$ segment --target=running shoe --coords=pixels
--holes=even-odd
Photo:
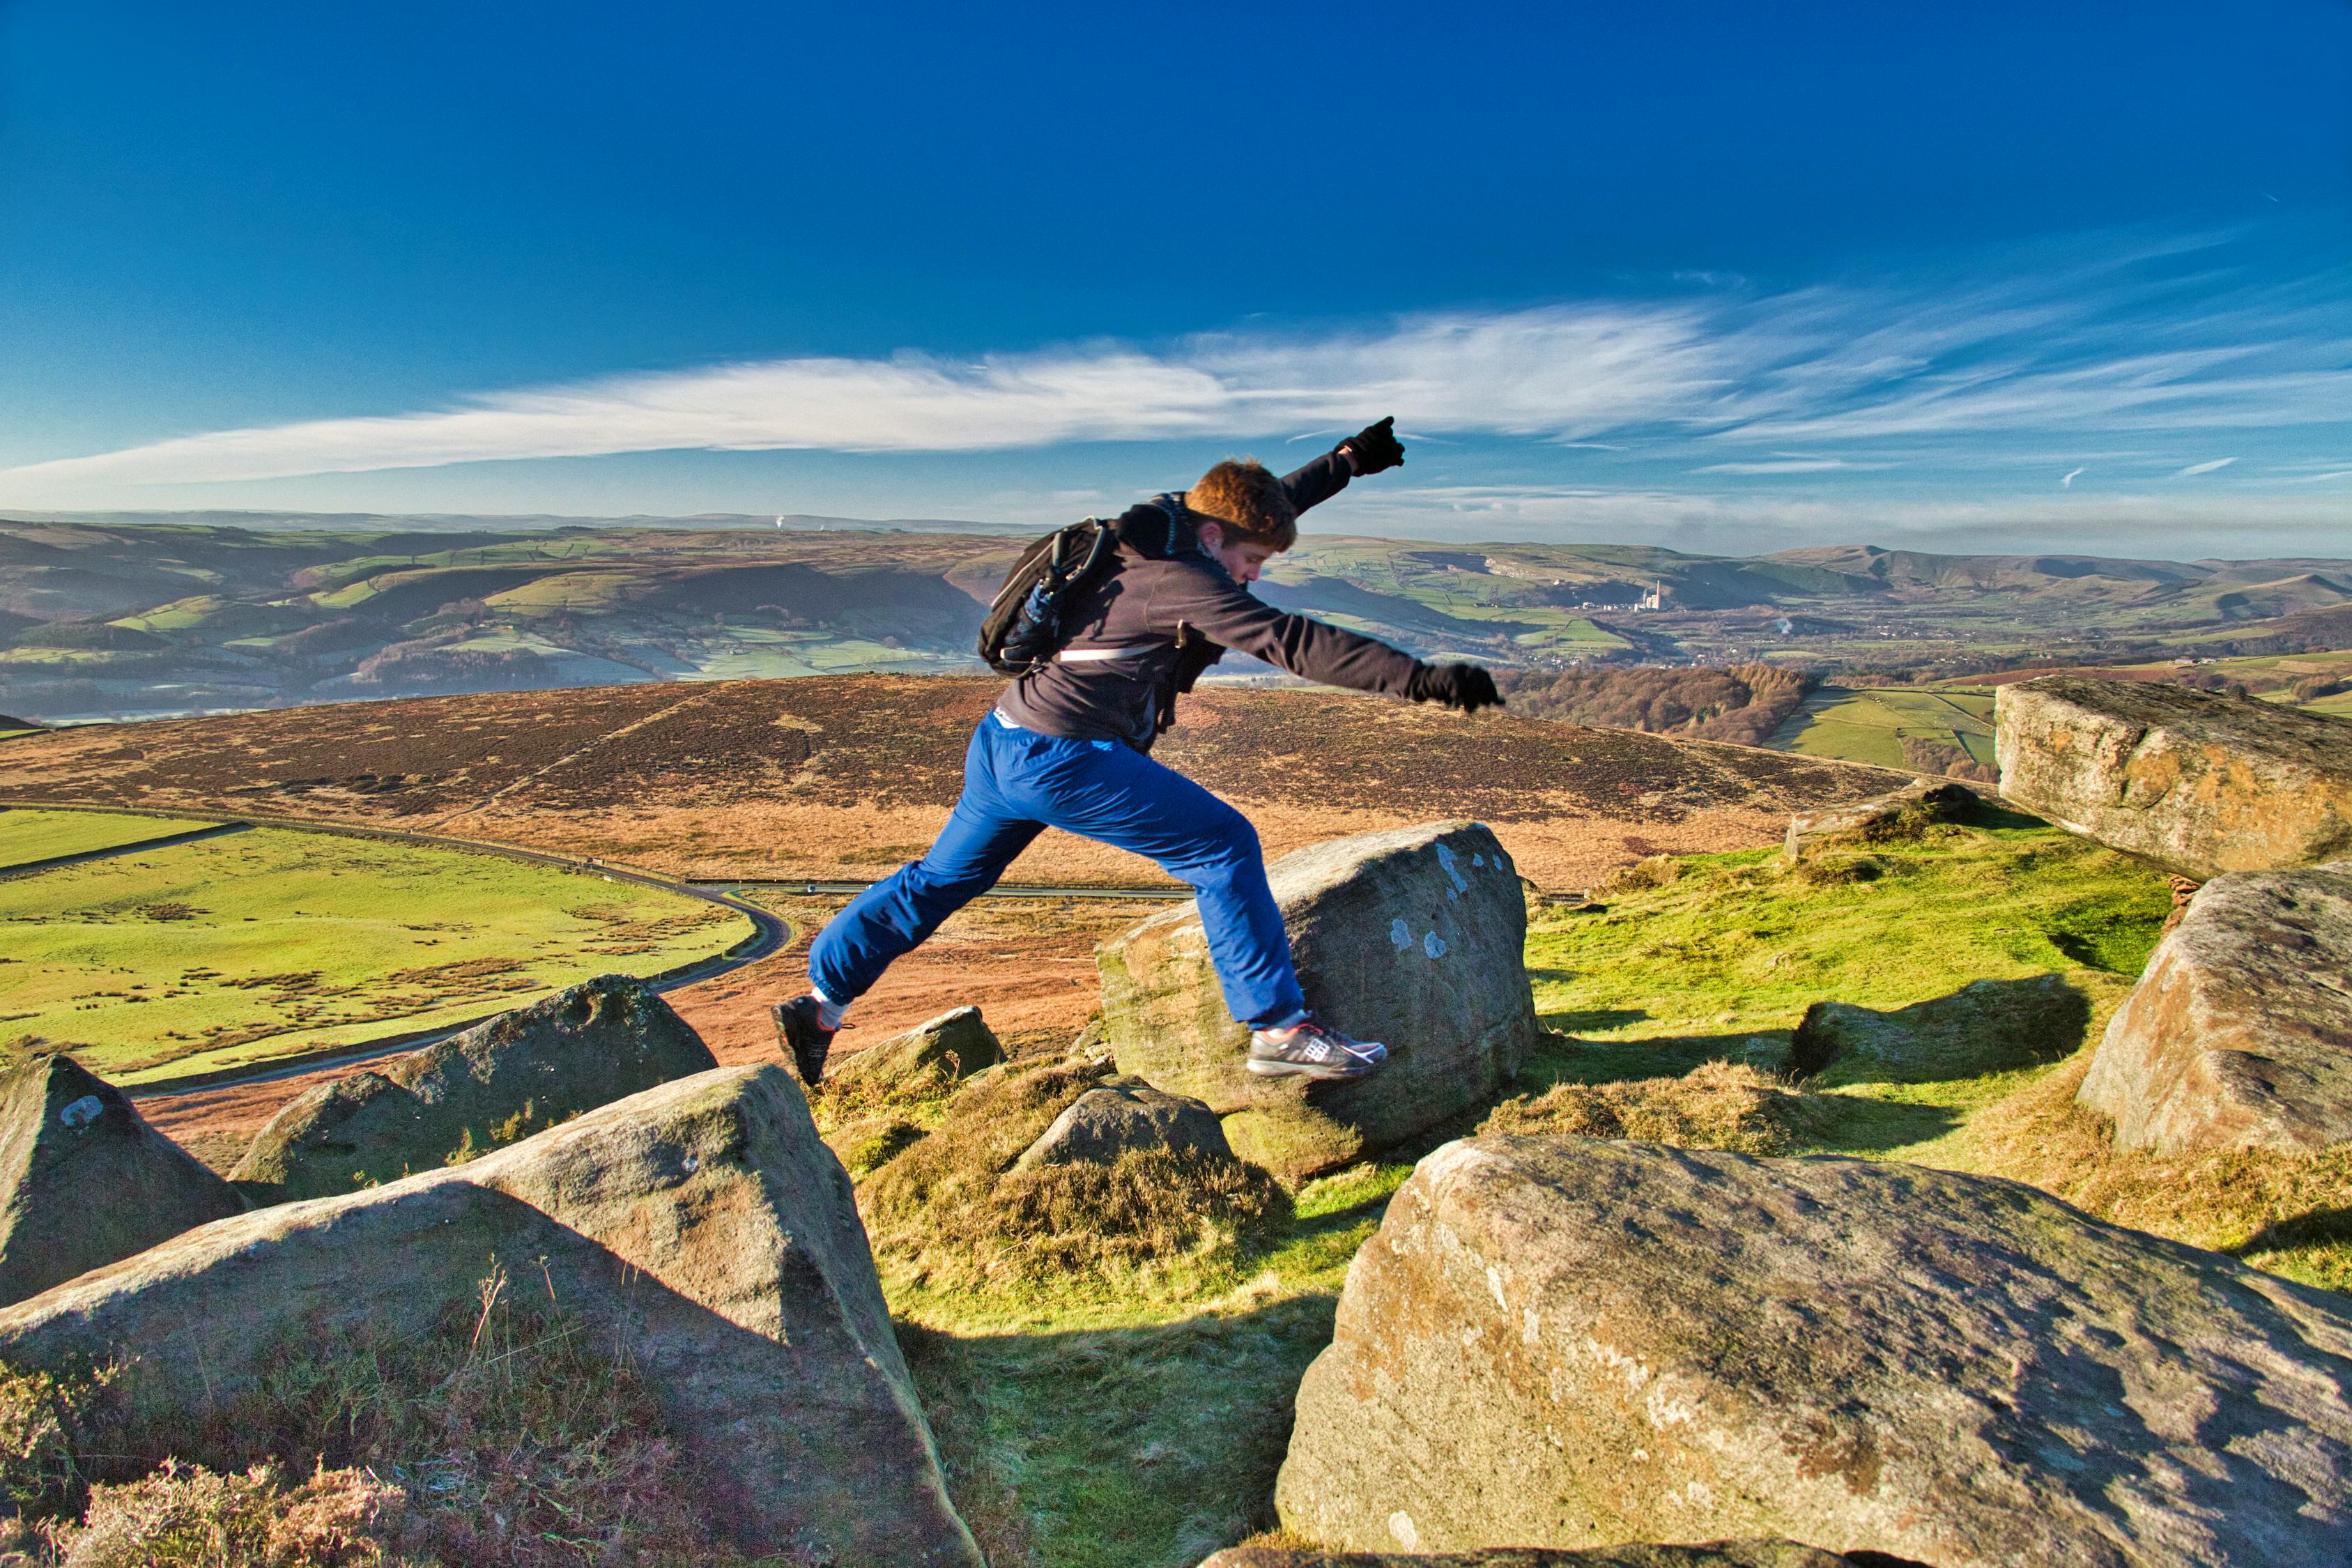
[[[804,994],[770,1008],[777,1032],[780,1052],[790,1057],[804,1086],[814,1088],[821,1082],[835,1030],[826,1029],[822,1025],[819,1005],[814,996]]]
[[[1346,1079],[1362,1077],[1376,1069],[1388,1057],[1387,1047],[1380,1043],[1355,1040],[1310,1018],[1282,1039],[1266,1031],[1254,1031],[1246,1068],[1251,1073],[1268,1077],[1300,1076],[1323,1079]]]

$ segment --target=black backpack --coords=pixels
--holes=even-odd
[[[1039,538],[1024,550],[993,598],[983,619],[976,651],[998,672],[1019,678],[1050,664],[1068,639],[1061,626],[1066,605],[1109,574],[1122,543],[1146,559],[1166,559],[1199,550],[1192,516],[1177,495],[1157,497],[1146,505],[1161,515],[1153,519],[1144,507],[1134,508],[1118,522],[1089,518]]]

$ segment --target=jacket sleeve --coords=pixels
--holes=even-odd
[[[1418,661],[1411,655],[1378,640],[1280,610],[1255,597],[1212,563],[1187,564],[1166,574],[1155,592],[1151,619],[1171,627],[1184,626],[1219,645],[1249,654],[1308,680],[1356,689],[1404,696]]]
[[[1352,466],[1336,448],[1284,478],[1281,481],[1290,497],[1295,511],[1303,512],[1336,495],[1348,485],[1352,475]]]

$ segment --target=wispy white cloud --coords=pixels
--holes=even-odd
[[[2070,489],[2074,479],[2086,471],[2086,467],[2077,467],[2063,476],[2060,482],[2062,489]]]
[[[1380,497],[1374,523],[1353,518],[1343,531],[1335,516],[1323,530],[1447,541],[1649,542],[1694,552],[1751,555],[1834,542],[1962,553],[2065,552],[2178,560],[2285,555],[2340,556],[2344,553],[2341,502],[2312,495],[2221,501],[2187,499],[2181,491],[2158,496],[1889,501],[1870,497],[1705,494],[1658,489],[1602,489],[1592,486],[1422,485]],[[1310,534],[1318,531],[1318,511],[1306,522]]]
[[[1897,466],[1883,462],[1854,462],[1835,458],[1775,458],[1751,461],[1724,462],[1706,465],[1691,471],[1704,473],[1722,473],[1740,475],[1770,475],[1815,473],[1843,470],[1879,470]]]
[[[887,360],[801,359],[609,377],[561,386],[486,395],[452,408],[214,432],[18,467],[0,474],[14,489],[60,482],[199,482],[665,449],[975,452],[1102,441],[1270,436],[1327,422],[1339,429],[1395,410],[1433,429],[1574,438],[1619,424],[1676,418],[1737,372],[1696,309],[1570,306],[1495,315],[1433,315],[1403,320],[1384,330],[1316,337],[1202,336],[1157,354],[1124,345],[1089,345],[957,362],[908,353]]]
[[[2175,477],[2184,478],[2211,473],[2237,462],[2236,457],[2229,457],[2189,465],[2178,470]]]
[[[1988,283],[1803,289],[1769,296],[1715,279],[1687,297],[1425,313],[1348,331],[1235,330],[1154,345],[1097,342],[960,360],[913,353],[867,359],[804,357],[633,374],[471,395],[440,407],[192,434],[0,470],[0,496],[30,503],[132,487],[251,481],[489,462],[686,450],[972,454],[1105,442],[1320,439],[1393,412],[1431,442],[1495,443],[1599,449],[1674,471],[1758,476],[2000,468],[2026,442],[2082,453],[2123,442],[2163,448],[2207,432],[2236,443],[2291,428],[2352,425],[2352,302],[2325,280],[2257,289],[2179,280],[2195,241],[2182,240],[2153,280],[2131,270],[2147,254],[2072,268],[2022,268]],[[1831,459],[1771,449],[1832,444],[1853,455]]]

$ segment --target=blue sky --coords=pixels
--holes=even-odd
[[[1052,522],[1183,480],[1230,450],[1282,462],[1387,412],[1415,439],[1409,465],[1315,520],[1327,527],[1425,537],[1633,541],[1741,552],[1830,542],[2158,555],[2352,552],[2352,4],[2023,5],[1100,7],[125,5],[0,0],[0,507],[677,513],[726,510]]]

